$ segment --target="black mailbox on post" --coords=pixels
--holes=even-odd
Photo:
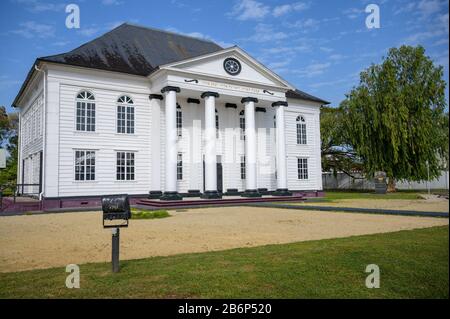
[[[103,227],[107,228],[128,227],[128,221],[131,217],[131,213],[128,195],[113,195],[111,196],[104,196],[102,199],[103,221]]]

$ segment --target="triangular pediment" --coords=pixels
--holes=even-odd
[[[160,67],[160,69],[166,69],[177,70],[202,75],[217,77],[219,78],[253,83],[289,89],[293,87],[286,81],[260,63],[246,53],[241,48],[235,47],[225,50],[191,59],[178,62]],[[240,70],[238,74],[232,75],[227,72],[224,63],[229,58],[237,60],[240,66]]]

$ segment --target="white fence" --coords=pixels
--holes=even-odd
[[[353,178],[349,176],[344,173],[339,173],[335,176],[333,173],[325,172],[322,174],[323,188],[326,189],[333,189],[374,190],[375,186],[373,180],[370,180],[358,178]],[[430,189],[449,189],[449,176],[448,171],[443,171],[440,177],[427,183],[426,181],[422,182],[405,182],[397,181],[396,184],[397,189],[402,190],[426,190],[429,183]],[[355,173],[355,177],[359,177],[361,176]]]

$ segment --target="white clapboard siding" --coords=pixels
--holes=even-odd
[[[49,73],[49,84],[59,89],[48,92],[50,108],[58,111],[57,118],[59,125],[56,136],[48,137],[51,144],[53,139],[57,139],[58,149],[57,165],[50,169],[54,171],[47,176],[46,183],[54,183],[58,185],[57,192],[50,191],[50,196],[78,196],[125,193],[132,194],[144,194],[149,191],[151,178],[151,159],[150,155],[151,135],[151,111],[149,97],[148,84],[142,80],[140,86],[138,81],[129,81],[125,78],[111,77],[95,73],[83,74],[79,71],[67,72],[59,69]],[[96,132],[78,132],[75,127],[76,95],[84,89],[94,93],[96,106]],[[96,181],[74,181],[74,152],[78,149],[96,151]],[[117,99],[122,95],[128,95],[133,99],[135,110],[135,134],[120,134],[116,133]],[[116,151],[127,151],[135,153],[135,181],[116,181]]]
[[[320,109],[318,106],[310,105],[296,101],[289,101],[289,106],[286,110],[285,128],[286,138],[288,187],[290,190],[318,190],[322,189],[321,184],[321,169],[320,146],[320,124],[319,119]],[[306,121],[307,133],[307,145],[298,145],[296,135],[296,120],[299,115],[303,115]],[[300,156],[308,159],[308,180],[298,180],[297,160]]]

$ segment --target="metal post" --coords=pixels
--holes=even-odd
[[[112,231],[112,271],[115,273],[119,272],[119,252],[120,232],[120,228],[113,228]]]

